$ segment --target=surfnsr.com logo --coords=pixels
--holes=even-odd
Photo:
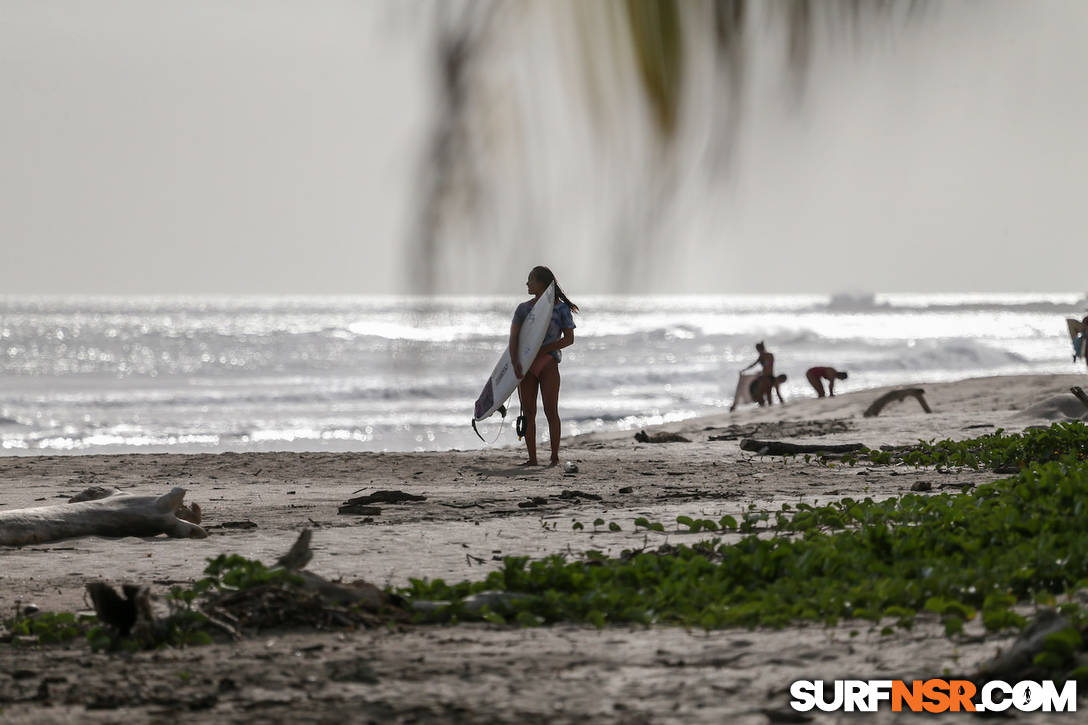
[[[1077,681],[1068,681],[1058,684],[1053,681],[1022,681],[1012,684],[998,680],[990,681],[979,687],[967,680],[930,679],[926,680],[836,680],[831,682],[804,680],[794,681],[790,688],[791,706],[795,711],[805,712],[816,709],[826,712],[875,712],[887,704],[893,712],[937,713],[950,712],[1002,712],[1012,709],[1024,712],[1076,712]]]

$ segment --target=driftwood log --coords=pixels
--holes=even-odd
[[[640,430],[634,437],[636,441],[643,443],[659,443],[682,442],[691,442],[689,439],[676,433],[668,432],[659,432],[651,434],[647,434],[645,430]]]
[[[350,498],[339,506],[338,513],[344,515],[353,515],[376,516],[381,515],[381,508],[370,504],[377,503],[389,503],[394,504],[408,502],[426,501],[426,496],[410,494],[399,490],[380,490],[368,495]]]
[[[878,415],[886,405],[892,402],[896,402],[908,397],[914,397],[920,404],[923,409],[926,413],[933,413],[924,397],[924,389],[920,388],[906,388],[888,392],[881,396],[870,405],[863,413],[863,417],[874,417]]]
[[[1072,394],[1083,404],[1088,408],[1088,396],[1082,388],[1078,386],[1075,386],[1070,389]]]
[[[109,585],[103,582],[91,582],[86,585],[86,589],[98,618],[106,624],[116,629],[121,636],[128,636],[138,624],[143,627],[150,626],[155,620],[150,601],[150,591],[148,587],[129,584],[123,585],[120,594]]]
[[[811,453],[847,453],[861,450],[867,447],[861,443],[839,444],[800,444],[778,441],[765,441],[753,439],[744,439],[740,444],[741,450],[754,452],[760,455],[784,456]]]
[[[186,489],[178,487],[160,496],[142,496],[125,494],[118,491],[100,490],[104,497],[70,503],[0,512],[0,546],[17,546],[42,543],[84,536],[120,537],[131,536],[147,537],[163,534],[176,538],[203,538],[208,535],[200,525],[200,510],[198,505],[187,508],[182,504]]]
[[[1051,677],[1044,666],[1036,664],[1036,657],[1047,650],[1047,636],[1074,628],[1074,625],[1054,609],[1046,608],[1037,612],[1030,623],[1019,633],[1012,645],[1004,649],[990,661],[983,664],[978,671],[976,679],[983,682],[996,679],[1014,682],[1027,679],[1043,680]]]

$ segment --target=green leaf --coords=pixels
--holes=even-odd
[[[1033,659],[1034,664],[1049,670],[1055,670],[1064,666],[1066,659],[1058,654],[1050,651],[1044,651],[1035,655]]]

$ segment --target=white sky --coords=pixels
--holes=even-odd
[[[402,291],[401,248],[408,233],[429,103],[422,13],[377,0],[302,2],[264,0],[203,2],[0,0],[0,265],[5,293],[365,293]],[[1088,2],[1052,0],[1045,2],[944,4],[931,29],[866,62],[828,61],[814,80],[800,116],[785,118],[756,94],[736,170],[727,184],[687,196],[671,225],[669,255],[649,262],[658,270],[654,292],[1006,291],[1088,291],[1084,237],[1088,112]],[[465,263],[491,276],[446,274],[444,290],[521,293],[525,268],[551,262],[571,294],[610,291],[599,270],[609,260],[589,241],[567,234],[522,258],[508,255],[497,275],[484,259]],[[570,160],[574,186],[587,159]]]
[[[748,270],[764,267],[767,280],[780,275],[801,290],[1085,291],[1086,207],[1083,197],[1088,161],[1088,43],[1088,2],[1053,0],[1040,2],[938,2],[929,27],[900,41],[895,54],[870,53],[871,62],[840,61],[815,79],[803,112],[804,123],[769,119],[767,112],[745,145],[746,161],[732,198],[718,216],[719,229],[739,240],[742,254],[729,260]],[[769,264],[760,262],[759,250],[769,247],[779,253]]]
[[[423,57],[411,58],[411,29],[371,2],[277,2],[272,0],[196,2],[1,0],[0,15],[0,242],[4,250],[4,286],[8,292],[170,293],[175,292],[388,292],[395,242],[406,217],[406,191],[417,170],[412,138],[422,122]]]

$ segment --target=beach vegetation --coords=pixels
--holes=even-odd
[[[981,486],[968,494],[908,495],[884,501],[844,499],[821,506],[799,503],[794,512],[778,511],[773,520],[764,512],[746,511],[745,523],[766,526],[732,544],[710,539],[697,546],[670,545],[666,550],[629,552],[616,558],[592,557],[592,563],[556,555],[535,562],[523,557],[507,557],[502,568],[479,582],[459,584],[455,591],[443,583],[418,581],[401,593],[410,598],[447,600],[485,590],[502,590],[530,595],[510,602],[511,607],[530,610],[548,622],[583,619],[592,610],[609,622],[631,621],[624,612],[652,612],[654,622],[713,628],[742,625],[782,626],[790,621],[894,618],[899,626],[908,626],[920,611],[939,615],[951,631],[982,614],[982,624],[991,631],[1023,626],[1025,619],[1013,607],[1048,600],[1088,585],[1088,543],[1081,533],[1088,524],[1088,507],[1076,503],[1088,496],[1088,466],[1051,462],[1010,479]],[[615,610],[601,604],[615,599]]]
[[[1079,629],[1088,625],[1088,611],[1069,596],[1088,586],[1088,460],[1088,426],[1060,424],[1009,436],[1002,431],[969,441],[925,443],[903,459],[910,464],[1001,468],[1015,462],[1017,475],[956,494],[907,494],[884,500],[846,497],[818,505],[799,501],[771,512],[752,505],[736,519],[723,516],[717,523],[691,516],[677,516],[678,531],[741,534],[745,536],[627,551],[616,557],[556,555],[533,561],[525,557],[508,557],[501,568],[480,581],[448,585],[440,581],[416,580],[398,592],[410,600],[455,601],[481,591],[498,590],[520,594],[495,609],[509,622],[525,611],[541,622],[579,621],[599,626],[622,623],[667,624],[710,629],[732,627],[780,627],[806,621],[833,625],[843,620],[869,621],[885,636],[914,626],[921,618],[938,619],[948,637],[961,636],[970,621],[992,632],[1022,629],[1032,607],[1055,607]],[[1036,662],[1055,671],[1070,666],[1069,651],[1085,647],[1080,634],[1057,637]],[[448,612],[439,607],[419,617],[421,621],[447,622]],[[634,528],[661,531],[660,524],[639,516]]]
[[[18,614],[4,623],[6,629],[10,634],[12,643],[16,645],[43,644],[54,644],[67,642],[81,636],[85,630],[87,623],[95,621],[95,617],[67,612],[52,612],[44,611],[30,614]]]
[[[120,632],[91,613],[49,612],[19,613],[1,623],[0,630],[9,633],[4,637],[17,646],[49,645],[83,639],[96,651],[133,651],[168,646],[179,647],[209,644],[232,628],[224,625],[219,616],[236,623],[244,623],[248,618],[257,628],[309,618],[318,626],[331,615],[331,621],[352,622],[355,618],[350,606],[327,607],[318,594],[305,590],[303,577],[296,572],[279,567],[269,567],[258,561],[234,554],[226,554],[209,559],[202,578],[188,585],[172,587],[166,601],[169,614],[152,622],[138,622],[130,631]],[[218,616],[208,615],[213,610]]]
[[[634,521],[634,527],[636,531],[640,528],[664,533],[665,529],[663,524],[655,521],[653,522],[645,517],[637,517]]]
[[[1021,433],[1008,433],[999,428],[994,433],[963,441],[943,440],[919,441],[916,445],[887,450],[867,449],[861,453],[872,463],[882,465],[901,463],[916,467],[987,469],[1002,472],[1014,472],[1026,466],[1060,460],[1088,462],[1088,425],[1080,421],[1056,422],[1048,427],[1027,429]]]
[[[509,626],[535,626],[577,621],[599,627],[615,624],[670,625],[708,629],[736,627],[780,627],[809,621],[833,626],[845,620],[868,622],[885,637],[924,621],[940,621],[948,637],[961,636],[972,621],[991,633],[1023,629],[1033,607],[1056,607],[1073,627],[1050,636],[1035,657],[1036,665],[1073,678],[1086,644],[1081,633],[1088,624],[1088,610],[1071,595],[1088,587],[1088,425],[1060,424],[1010,436],[1001,431],[969,441],[930,443],[917,451],[921,465],[1003,466],[1015,461],[1016,474],[961,493],[906,494],[883,500],[847,497],[825,503],[789,502],[770,512],[752,504],[736,516],[724,515],[717,522],[696,516],[676,516],[677,532],[713,535],[693,543],[643,547],[612,556],[595,550],[534,560],[526,556],[506,556],[499,569],[479,580],[448,583],[442,580],[411,579],[408,586],[386,592],[399,603],[428,602],[414,614],[419,623],[482,621]],[[161,645],[184,646],[211,642],[219,626],[209,614],[234,601],[250,609],[299,605],[280,623],[327,622],[330,626],[353,622],[350,607],[316,602],[299,574],[235,555],[210,558],[202,579],[170,591],[170,616],[152,639],[121,637],[94,617],[68,613],[18,612],[0,628],[15,645],[53,644],[85,637],[95,649],[135,649]],[[638,516],[633,530],[665,532],[664,524]],[[487,606],[475,609],[465,602],[484,592],[490,593]],[[596,519],[593,526],[621,530],[619,523]],[[232,610],[232,622],[246,621]]]

